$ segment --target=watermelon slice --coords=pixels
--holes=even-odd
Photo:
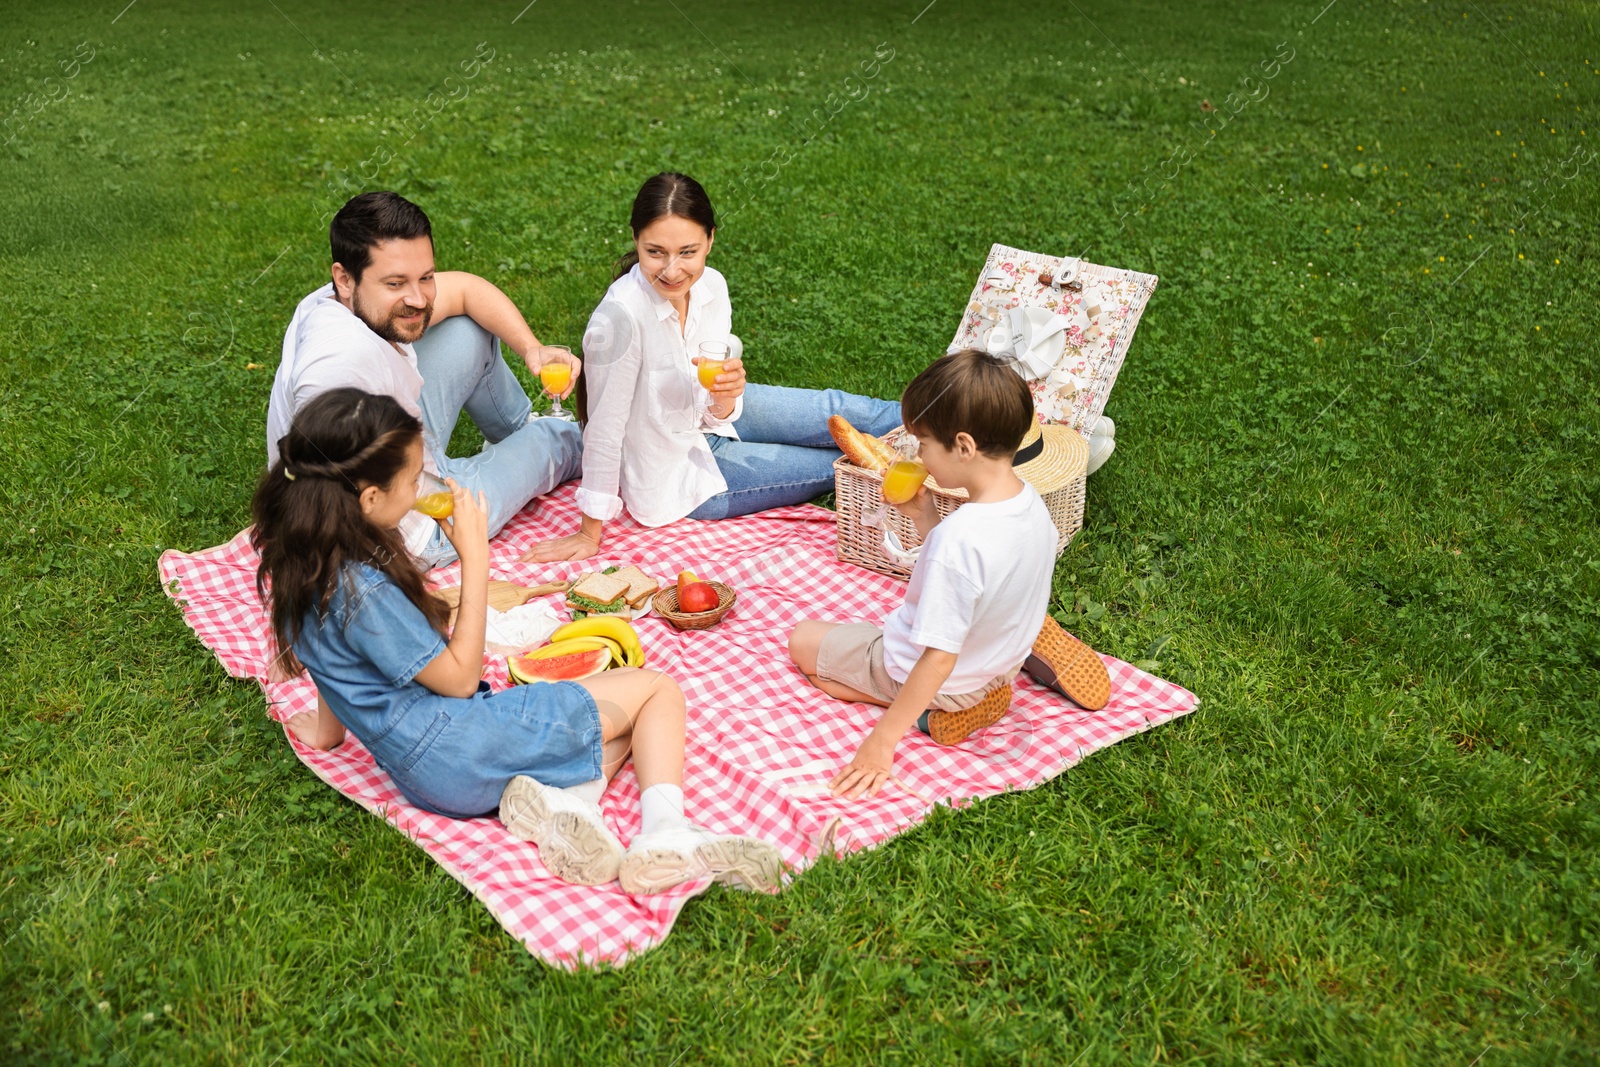
[[[589,677],[604,670],[611,664],[612,654],[608,647],[538,659],[531,656],[509,657],[508,667],[511,678],[520,685],[541,682],[571,681]]]

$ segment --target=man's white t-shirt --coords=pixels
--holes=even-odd
[[[1025,483],[1021,492],[1007,500],[985,503],[967,502],[934,526],[920,550],[902,605],[884,623],[884,665],[890,677],[903,684],[926,647],[957,654],[955,666],[939,692],[957,696],[978,691],[997,676],[1010,674],[1021,666],[1037,637],[1048,606],[1058,535],[1045,505],[1034,487]]]
[[[278,441],[287,434],[297,411],[318,394],[334,388],[355,387],[370,393],[391,396],[408,412],[421,419],[420,397],[423,381],[412,344],[392,344],[375,333],[359,316],[338,301],[331,282],[308,295],[299,303],[285,334],[280,364],[275,375],[268,408],[266,441],[269,466],[278,459]],[[400,530],[408,548],[415,552],[425,548],[438,527],[434,521],[413,511],[402,522]],[[439,473],[430,447],[424,447],[424,467],[431,473]]]

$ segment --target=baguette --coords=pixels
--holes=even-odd
[[[886,471],[897,457],[893,449],[880,439],[871,435],[861,433],[842,416],[833,414],[828,420],[828,429],[836,444],[852,464],[863,469],[878,472]]]

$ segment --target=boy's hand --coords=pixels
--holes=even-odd
[[[893,745],[885,746],[874,732],[863,742],[850,763],[837,774],[830,784],[831,793],[835,796],[846,795],[846,799],[854,800],[864,796],[875,796],[892,777]]]
[[[891,505],[914,521],[927,517],[937,517],[937,508],[931,492],[925,484],[918,488],[917,493],[904,503]]]

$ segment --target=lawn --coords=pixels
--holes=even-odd
[[[1257,1063],[1592,1064],[1600,1053],[1600,377],[1598,367],[1600,14],[1577,0],[996,6],[956,3],[741,5],[699,0],[384,5],[114,2],[17,5],[0,46],[0,253],[8,279],[0,357],[0,576],[0,1060],[9,1063]],[[775,899],[716,890],[689,904],[668,943],[618,972],[558,974],[527,954],[467,893],[404,839],[318,782],[295,760],[254,685],[229,680],[158,588],[157,554],[220,543],[245,524],[282,331],[297,300],[327,277],[326,217],[354,190],[400,189],[433,216],[439,265],[482,273],[512,294],[542,339],[575,344],[625,242],[628,201],[644,176],[666,167],[696,174],[725,214],[715,252],[757,380],[890,394],[943,348],[992,241],[1161,275],[1111,402],[1120,449],[1090,484],[1085,527],[1055,571],[1056,613],[1095,647],[1154,668],[1203,697],[1199,713],[1102,753],[1040,789],[946,812],[877,851],[816,866]]]

